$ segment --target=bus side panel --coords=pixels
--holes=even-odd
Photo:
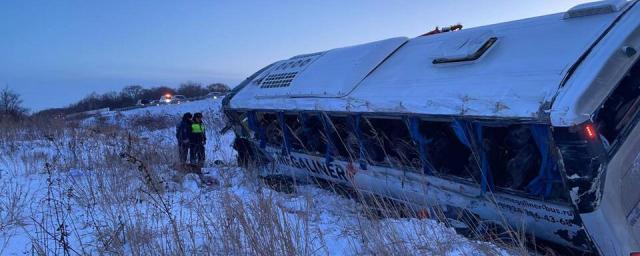
[[[375,195],[405,203],[416,212],[427,209],[465,209],[471,213],[476,215],[484,222],[496,223],[512,229],[517,232],[524,231],[545,240],[580,250],[588,250],[587,244],[575,243],[570,238],[582,237],[582,227],[574,222],[574,211],[569,206],[498,193],[494,195],[480,196],[480,187],[431,176],[385,167],[369,166],[367,170],[362,170],[356,165],[339,160],[334,160],[328,164],[324,157],[315,156],[293,152],[289,155],[283,154],[281,149],[268,146],[264,150],[273,162],[263,165],[259,176],[266,177],[287,176],[302,182],[311,182],[318,179],[355,189],[359,192]]]
[[[600,207],[592,213],[582,214],[583,220],[588,231],[604,255],[628,255],[633,251],[640,251],[640,169],[639,165],[640,155],[640,125],[636,125],[620,148],[610,160],[607,167],[604,189]]]

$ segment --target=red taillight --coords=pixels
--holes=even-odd
[[[593,125],[594,124],[589,124],[585,125],[584,129],[586,137],[591,140],[595,140],[597,136],[596,131]],[[639,254],[638,256],[640,256]]]
[[[632,252],[631,251],[630,256],[640,256],[640,252]]]

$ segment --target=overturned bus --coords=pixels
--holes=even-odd
[[[241,165],[254,164],[262,177],[286,177],[301,181],[321,180],[402,202],[417,210],[439,207],[449,219],[469,213],[482,222],[521,228],[538,239],[579,251],[608,255],[625,255],[640,250],[640,87],[640,5],[637,1],[605,1],[579,5],[563,13],[414,38],[394,38],[365,44],[296,56],[273,63],[247,78],[224,99],[223,106],[237,136],[235,143]]]

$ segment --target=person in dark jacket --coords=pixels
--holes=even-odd
[[[206,138],[205,127],[202,121],[203,117],[201,113],[195,113],[193,117],[193,124],[192,122],[189,136],[190,150],[190,154],[191,163],[199,166],[203,166],[205,161],[205,150]]]
[[[191,129],[192,121],[192,113],[185,113],[182,118],[181,122],[176,126],[176,136],[178,143],[179,153],[179,157],[180,163],[185,164],[187,163],[189,151],[190,144],[189,143],[189,137]]]

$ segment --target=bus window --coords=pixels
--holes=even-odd
[[[227,116],[229,119],[233,124],[237,124],[238,129],[239,130],[235,131],[243,137],[248,137],[250,134],[250,129],[248,123],[247,113],[242,111],[226,111]]]
[[[427,142],[425,154],[437,173],[446,176],[452,176],[474,181],[479,183],[481,174],[479,164],[475,159],[469,146],[464,145],[458,138],[451,124],[447,122],[439,122],[421,121],[419,127],[420,133],[424,136]]]
[[[329,126],[331,137],[332,142],[336,150],[336,155],[346,160],[352,161],[359,158],[359,146],[357,137],[354,133],[352,126],[350,123],[350,118],[345,116],[330,116],[331,123]]]
[[[366,150],[374,164],[382,164],[397,168],[406,167],[417,170],[421,170],[421,162],[417,148],[412,139],[406,124],[402,119],[366,118],[363,134],[367,141],[367,149],[373,143],[377,144],[373,150]],[[375,151],[374,154],[370,154],[369,151]]]
[[[246,112],[238,112],[237,116],[235,117],[238,122],[241,126],[241,132],[242,136],[249,137],[251,133],[251,130],[248,124],[248,113]]]
[[[538,175],[541,164],[541,157],[531,132],[527,125],[512,125],[505,127],[485,127],[482,146],[487,155],[491,172],[495,186],[499,188],[503,188],[515,190],[525,191],[528,184]]]
[[[303,125],[304,125],[304,137],[301,141],[304,143],[308,153],[318,155],[322,155],[326,154],[327,146],[327,137],[325,136],[323,123],[319,115],[315,114],[306,115]]]
[[[283,135],[281,127],[277,117],[275,113],[258,113],[257,116],[258,123],[265,133],[266,139],[267,144],[276,147],[281,147],[283,142]]]
[[[365,118],[361,118],[360,131],[362,135],[362,139],[365,150],[365,153],[368,161],[374,164],[379,164],[384,162],[384,156],[385,154],[381,137],[373,127],[371,123]]]
[[[304,136],[303,133],[303,128],[299,119],[298,114],[285,114],[285,123],[290,135],[291,146],[292,150],[300,152],[305,152],[303,141],[302,140]]]
[[[615,145],[620,134],[626,131],[636,118],[640,108],[640,60],[632,67],[605,102],[595,118],[597,126],[597,129],[610,145]]]

